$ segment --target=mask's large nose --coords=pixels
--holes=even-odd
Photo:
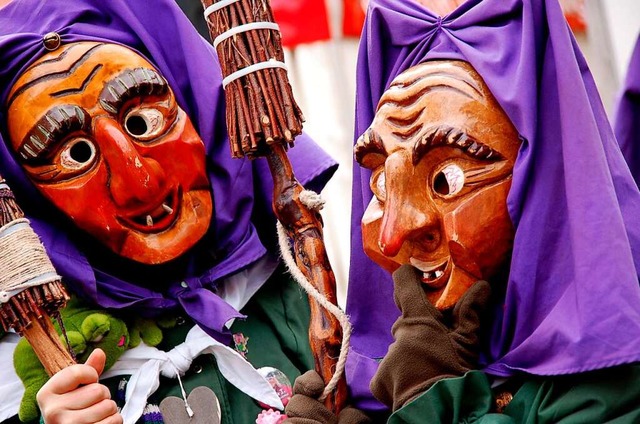
[[[96,120],[95,136],[101,149],[101,153],[109,169],[109,189],[116,205],[125,208],[133,208],[157,201],[160,191],[164,188],[166,180],[165,174],[159,163],[153,159],[143,157],[115,121],[107,117],[103,117]]]
[[[434,251],[440,244],[442,227],[440,213],[436,208],[432,200],[426,193],[424,182],[414,181],[413,166],[409,158],[401,159],[402,163],[394,163],[394,158],[388,157],[386,167],[386,199],[378,243],[381,251],[386,257],[394,257],[399,253],[405,243],[409,242],[419,244],[421,249],[427,251]]]

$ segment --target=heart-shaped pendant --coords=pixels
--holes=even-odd
[[[221,420],[221,408],[217,397],[212,390],[205,386],[201,386],[192,390],[187,398],[187,402],[193,413],[190,418],[184,399],[172,396],[163,399],[159,406],[165,424],[220,424]]]

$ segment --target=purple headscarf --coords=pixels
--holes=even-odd
[[[117,257],[77,230],[42,197],[27,178],[6,145],[6,113],[0,106],[0,172],[8,181],[67,286],[105,308],[130,309],[151,313],[181,306],[204,329],[214,337],[223,338],[224,325],[230,318],[242,316],[213,293],[220,279],[248,266],[266,254],[265,244],[259,237],[256,228],[265,223],[273,224],[270,204],[271,178],[264,160],[255,161],[232,159],[227,139],[220,69],[213,49],[197,32],[172,0],[78,0],[59,1],[15,0],[0,10],[0,100],[3,106],[8,92],[16,79],[33,61],[44,54],[43,35],[52,31],[59,33],[63,43],[82,41],[104,41],[129,46],[154,63],[173,89],[180,105],[191,118],[207,149],[207,164],[214,200],[214,216],[206,239],[180,259],[163,266],[145,266]],[[312,189],[319,190],[335,169],[335,162],[303,134],[289,154],[298,178]]]
[[[614,131],[623,154],[637,183],[640,184],[640,36],[639,36],[632,54],[622,92],[619,101],[615,115],[614,124]]]
[[[618,148],[591,75],[566,22],[557,0],[468,0],[447,16],[438,17],[413,0],[371,0],[360,48],[357,75],[356,137],[371,124],[380,97],[393,79],[407,68],[432,59],[454,59],[468,61],[481,75],[524,139],[514,168],[512,188],[508,197],[508,209],[516,230],[510,273],[504,300],[497,309],[484,358],[487,373],[507,377],[519,372],[541,375],[576,373],[640,360],[640,292],[637,269],[640,264],[640,195]],[[399,314],[393,302],[391,277],[363,255],[359,221],[372,196],[369,186],[370,171],[354,166],[352,261],[347,309],[353,323],[352,349],[346,375],[357,404],[366,409],[378,409],[368,390],[368,383],[391,340],[390,327]]]

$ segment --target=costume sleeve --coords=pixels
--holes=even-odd
[[[493,406],[493,396],[487,376],[482,371],[470,371],[462,377],[444,379],[439,381],[428,390],[395,412],[388,420],[388,424],[449,423],[482,423],[509,424],[518,422],[505,415],[489,413]]]
[[[631,364],[573,375],[550,377],[529,377],[513,395],[513,399],[501,414],[494,412],[494,398],[487,376],[479,371],[470,371],[464,377],[444,379],[394,413],[389,419],[388,424],[439,423],[510,424],[561,423],[621,423],[640,422],[640,387],[637,383],[640,379],[640,364]]]
[[[574,375],[540,378],[527,382],[520,387],[511,404],[503,411],[516,417],[516,422],[529,423],[640,423],[640,363],[635,363]]]

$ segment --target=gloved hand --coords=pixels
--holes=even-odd
[[[285,412],[288,417],[283,424],[367,424],[372,422],[363,412],[351,407],[348,407],[342,410],[338,416],[326,408],[323,403],[318,400],[323,391],[325,386],[321,377],[316,371],[310,370],[296,379],[293,388],[293,395],[286,407]]]
[[[427,300],[418,271],[409,265],[404,265],[394,272],[394,299],[402,314],[391,328],[394,340],[370,384],[370,388],[375,397],[395,411],[424,391],[437,381],[444,378],[461,376],[477,366],[478,350],[478,332],[482,315],[490,298],[490,285],[485,281],[478,281],[462,296],[453,309],[451,326],[446,326],[443,314]]]

